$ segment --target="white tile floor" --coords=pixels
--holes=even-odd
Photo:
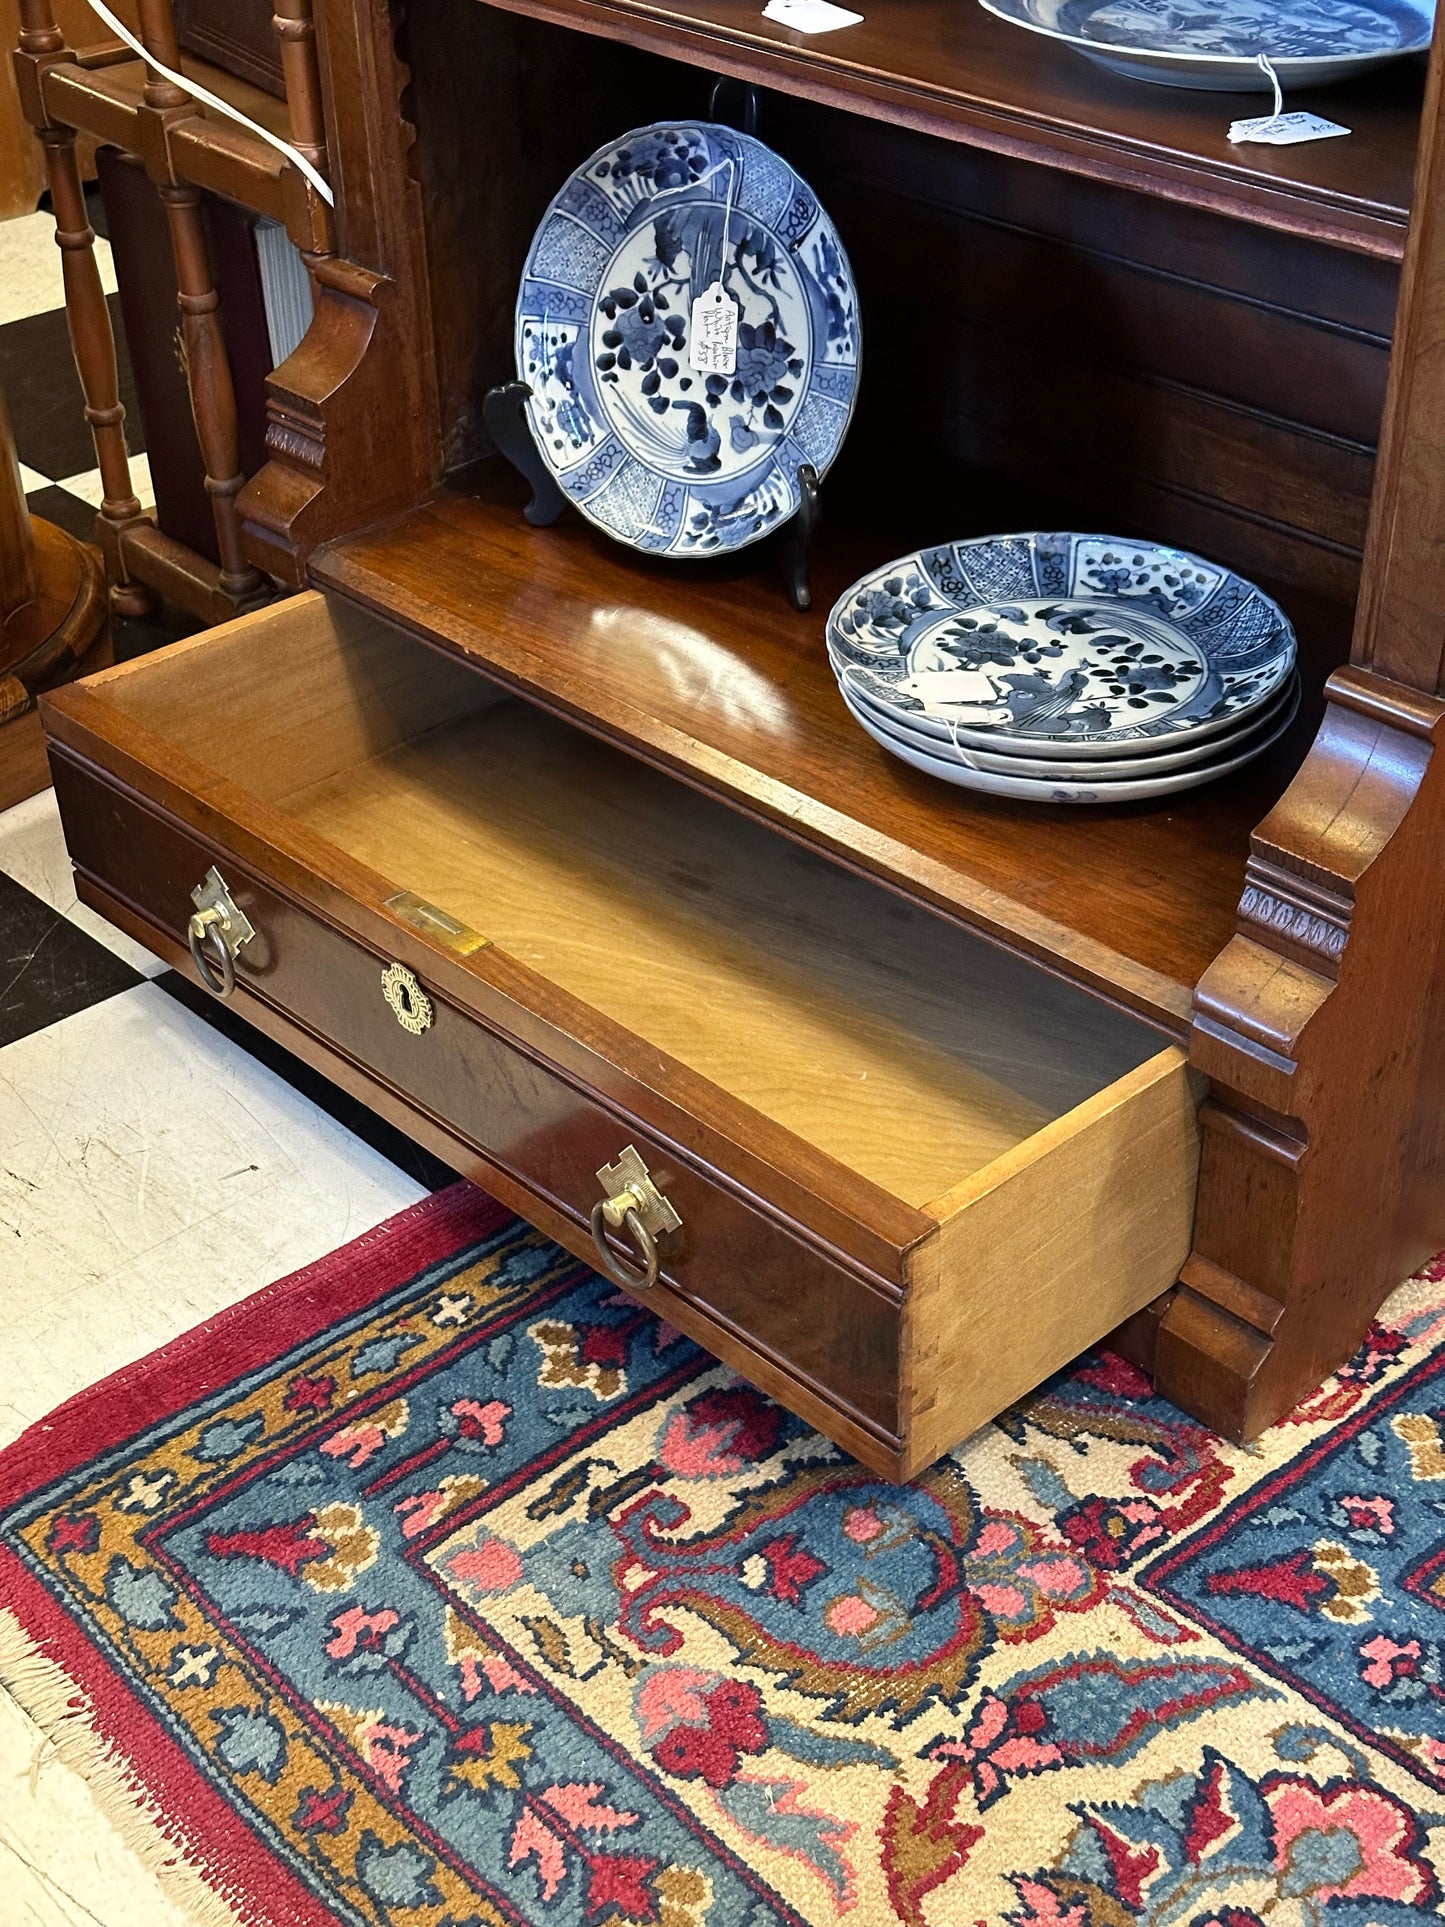
[[[61,254],[55,242],[55,218],[42,211],[0,223],[0,325],[65,306]],[[114,294],[117,285],[109,243],[102,237],[96,237],[95,254],[104,292]]]
[[[104,486],[99,469],[94,467],[69,477],[57,478],[56,485],[83,500],[98,511],[104,497]],[[130,472],[131,486],[143,510],[154,509],[155,499],[148,458],[144,452],[133,452],[130,456]]]
[[[421,1186],[157,987],[145,982],[0,1048],[0,1445],[81,1388],[191,1328],[224,1306],[338,1246],[423,1195]],[[183,1917],[137,1857],[98,1815],[83,1780],[62,1764],[21,1709],[0,1692],[0,1927],[178,1927]],[[0,868],[150,977],[163,966],[75,902],[53,799],[48,793],[0,816]]]

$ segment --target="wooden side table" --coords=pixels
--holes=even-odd
[[[60,529],[28,513],[4,399],[0,395],[0,809],[5,809],[44,788],[49,782],[45,745],[36,705],[38,695],[111,660],[104,578],[99,552]]]

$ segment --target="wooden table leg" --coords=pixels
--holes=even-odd
[[[0,396],[0,811],[45,787],[49,780],[43,737],[36,708],[36,695],[70,678],[80,664],[99,668],[110,658],[104,576],[98,551],[27,513],[9,421]]]

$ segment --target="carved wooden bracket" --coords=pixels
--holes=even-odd
[[[413,132],[400,111],[410,74],[395,47],[395,20],[385,0],[313,0],[316,28],[328,56],[323,65],[324,112],[315,114],[316,130],[324,125],[337,199],[334,253],[307,253],[315,305],[315,319],[299,347],[268,380],[268,462],[237,498],[249,557],[279,581],[300,587],[310,551],[328,539],[412,506],[434,486],[440,445],[420,193],[406,166]]]
[[[1445,1241],[1445,1204],[1426,1180],[1439,1155],[1445,1054],[1434,1040],[1436,1011],[1445,1000],[1441,948],[1445,919],[1445,768],[1433,752],[1445,726],[1445,705],[1359,668],[1331,677],[1325,721],[1303,769],[1254,837],[1236,935],[1198,985],[1190,1060],[1211,1078],[1194,1249],[1159,1329],[1155,1366],[1159,1389],[1234,1438],[1249,1438],[1284,1413],[1357,1345],[1387,1292]]]

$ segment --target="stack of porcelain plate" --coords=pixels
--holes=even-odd
[[[965,788],[1043,802],[1116,803],[1166,795],[1228,775],[1268,748],[1291,723],[1299,704],[1295,635],[1279,607],[1256,587],[1221,566],[1164,546],[1074,533],[1029,533],[960,542],[911,554],[863,578],[844,594],[829,615],[827,645],[844,700],[856,721],[884,748],[920,770]]]

